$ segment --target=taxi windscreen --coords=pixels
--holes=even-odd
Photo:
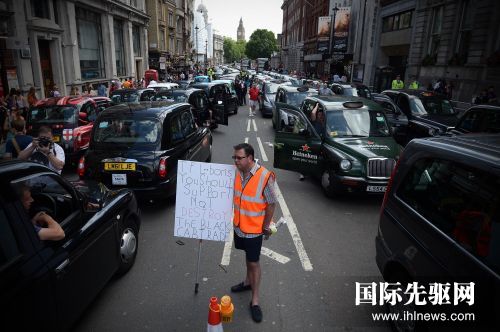
[[[346,110],[326,111],[326,131],[328,136],[333,137],[385,137],[391,135],[386,119],[383,113],[379,111],[369,111],[365,109],[350,109]]]
[[[133,102],[138,102],[139,100],[139,94],[136,92],[134,92],[130,92],[114,93],[111,97],[112,102],[116,104],[116,103]]]
[[[178,92],[167,91],[159,93],[158,93],[153,97],[153,101],[163,101],[182,102],[187,102],[188,98],[184,92]]]
[[[28,123],[43,123],[47,124],[54,123],[73,123],[76,121],[78,112],[77,108],[73,106],[49,106],[45,107],[31,108],[28,115]]]
[[[161,124],[156,119],[150,118],[102,118],[94,126],[93,142],[98,143],[115,143],[138,144],[154,144],[158,142],[160,138],[161,128]]]
[[[265,93],[268,94],[276,94],[279,86],[278,84],[270,83],[266,83],[265,86]]]
[[[309,91],[301,92],[289,92],[288,91],[286,100],[287,104],[298,107],[302,103],[305,98],[311,96],[316,95],[318,94],[310,90]]]

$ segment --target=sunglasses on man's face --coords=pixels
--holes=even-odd
[[[235,160],[241,160],[247,157],[248,156],[234,156],[233,154],[232,159]]]

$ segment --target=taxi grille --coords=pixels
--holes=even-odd
[[[395,159],[381,158],[372,158],[368,160],[367,167],[367,177],[375,179],[389,179],[394,168],[396,163]]]

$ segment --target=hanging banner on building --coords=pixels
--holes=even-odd
[[[318,34],[317,38],[318,42],[318,51],[321,52],[327,52],[329,47],[330,36],[331,26],[331,17],[329,16],[321,16],[323,17],[318,17]]]
[[[236,171],[233,165],[197,162],[178,160],[178,168],[176,194],[175,217],[174,236],[206,240],[225,241],[232,228],[233,188]]]
[[[341,53],[347,52],[348,38],[349,32],[349,28],[351,17],[351,7],[340,7],[336,14],[335,18],[334,33],[333,48],[333,52],[343,52]]]
[[[321,16],[323,17],[318,17],[318,40],[329,40],[331,27],[330,25],[331,21],[331,17],[329,16]]]

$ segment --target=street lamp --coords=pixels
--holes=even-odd
[[[336,14],[339,9],[337,6],[337,4],[336,3],[334,8],[332,8],[333,14],[332,20],[331,23],[330,43],[329,48],[329,52],[333,60],[333,51],[332,46],[334,45],[334,41],[335,35],[334,37],[335,31],[335,26]]]
[[[208,63],[208,40],[205,41],[206,46],[205,55],[205,67],[207,67]]]
[[[197,25],[195,27],[196,44],[196,65],[198,62],[198,31],[199,29]]]

